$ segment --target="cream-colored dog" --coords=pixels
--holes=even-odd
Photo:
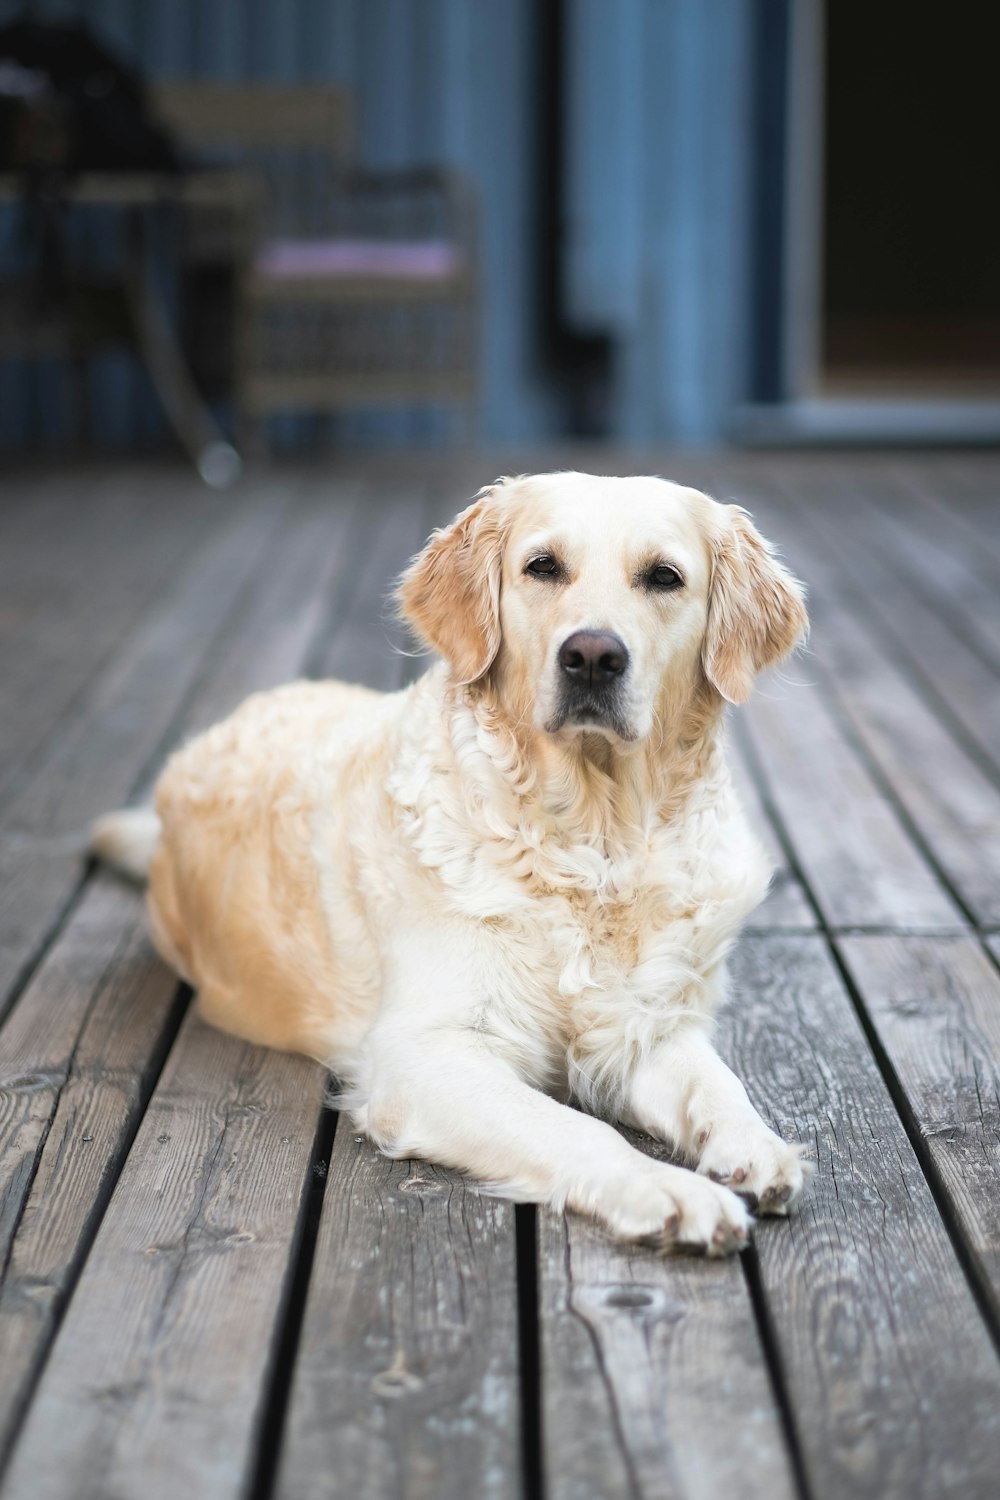
[[[724,987],[726,956],[742,921],[764,896],[769,870],[734,798],[722,751],[723,705],[747,699],[755,674],[786,656],[807,627],[801,592],[740,509],[655,478],[602,478],[565,473],[498,482],[427,544],[401,580],[401,612],[443,660],[414,685],[390,696],[332,682],[300,683],[259,695],[173,756],[157,787],[157,812],[114,813],[95,829],[96,852],[148,879],[153,935],[160,952],[196,989],[205,1019],[254,1042],[310,1054],[339,1075],[353,1120],[390,1156],[420,1156],[464,1170],[494,1192],[592,1214],[620,1238],[725,1253],[746,1243],[750,1221],[746,1198],[763,1212],[784,1212],[803,1184],[799,1150],[766,1128],[709,1038]],[[652,1160],[630,1146],[609,1121],[622,1121],[668,1144],[697,1170]]]

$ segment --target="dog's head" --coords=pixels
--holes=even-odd
[[[653,478],[609,478],[563,473],[506,480],[487,490],[447,528],[435,533],[400,581],[401,611],[424,641],[446,657],[456,682],[469,685],[489,677],[508,712],[550,735],[565,737],[593,731],[619,743],[644,741],[658,722],[705,682],[730,703],[747,700],[756,674],[788,655],[808,626],[801,587],[779,563],[742,508],[719,504],[697,491]]]

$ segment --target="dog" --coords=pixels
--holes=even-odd
[[[353,1123],[391,1157],[421,1157],[462,1171],[491,1193],[591,1215],[619,1239],[722,1256],[746,1245],[754,1211],[785,1214],[803,1187],[802,1151],[768,1129],[711,1043],[713,1017],[726,990],[726,958],[742,922],[765,894],[771,870],[736,801],[725,762],[724,709],[749,697],[756,674],[786,658],[808,630],[803,591],[741,508],[658,478],[609,478],[563,473],[499,480],[430,540],[400,580],[400,614],[441,660],[409,688],[389,695],[335,682],[302,682],[259,694],[173,755],[156,786],[156,810],[113,813],[94,827],[93,851],[148,883],[149,915],[156,949],[195,989],[205,1020],[254,1043],[308,1054],[335,1072]],[[686,1165],[658,1160],[628,1144],[616,1121],[665,1143]]]

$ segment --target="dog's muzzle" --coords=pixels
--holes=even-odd
[[[555,660],[559,679],[558,710],[547,728],[554,733],[568,723],[609,728],[622,738],[633,738],[624,719],[621,706],[621,686],[629,664],[629,652],[621,638],[610,632],[582,630],[572,633],[560,647]]]

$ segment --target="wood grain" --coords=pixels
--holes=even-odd
[[[820,937],[776,936],[746,937],[734,963],[734,998],[719,1025],[720,1046],[749,1088],[750,1096],[781,1135],[809,1146],[817,1165],[798,1212],[789,1220],[762,1223],[755,1234],[762,1280],[813,1494],[876,1500],[938,1500],[943,1493],[991,1494],[1000,1458],[1000,1365],[921,1170],[869,1050],[847,994]]]
[[[889,935],[847,937],[839,944],[854,982],[864,997],[866,1012],[905,1094],[920,1136],[998,1316],[1000,1312],[1000,974],[974,937],[922,938]]]
[[[966,531],[949,515],[946,507],[931,503],[922,492],[922,484],[909,482],[862,486],[862,492],[873,501],[873,513],[867,523],[873,534],[880,538],[893,565],[920,589],[929,608],[935,610],[987,660],[1000,666],[1000,619],[994,604],[1000,584],[1000,559],[994,555],[989,532],[980,540],[973,529]]]
[[[251,1047],[205,1026],[192,1012],[184,1024],[122,1172],[32,1401],[4,1486],[4,1499],[62,1500],[69,1489],[82,1500],[105,1500],[108,1495],[156,1497],[209,1493],[216,1500],[242,1495],[248,1481],[270,1357],[278,1334],[322,1091],[322,1070],[306,1060]]]
[[[316,1500],[329,1494],[332,1474],[341,1493],[423,1500],[466,1495],[495,1500],[520,1494],[520,1467],[514,1225],[513,1206],[479,1195],[448,1171],[417,1162],[390,1162],[351,1130],[342,1116],[335,1139],[275,1493],[282,1500]]]
[[[825,638],[820,660],[840,712],[856,734],[957,894],[976,920],[985,926],[1000,923],[1000,790],[902,674],[885,651],[847,615],[839,615]]]
[[[168,596],[151,611],[98,680],[79,713],[54,736],[5,810],[2,826],[24,835],[51,836],[76,830],[84,820],[120,803],[128,794],[146,760],[154,755],[184,699],[204,669],[206,652],[251,578],[259,571],[278,535],[286,499],[271,489],[247,498],[246,507],[199,554],[194,566],[180,574]]]
[[[624,1494],[640,1500],[692,1500],[733,1493],[790,1497],[796,1493],[791,1464],[742,1268],[737,1259],[722,1263],[658,1256],[654,1252],[616,1247],[601,1230],[579,1216],[540,1213],[540,1304],[546,1493],[554,1500],[615,1500]]]
[[[178,988],[177,980],[155,957],[146,938],[143,905],[140,895],[103,878],[93,882],[15,1010],[0,1038],[0,1363],[0,1456],[4,1452],[88,1241],[99,1219],[156,1075]]]
[[[919,483],[938,505],[943,505],[951,516],[956,517],[973,533],[973,545],[990,544],[995,555],[1000,556],[1000,509],[997,504],[1000,490],[995,463],[988,454],[977,461],[973,455],[966,453],[938,461],[925,476],[920,467],[911,463],[906,466],[909,481]]]

